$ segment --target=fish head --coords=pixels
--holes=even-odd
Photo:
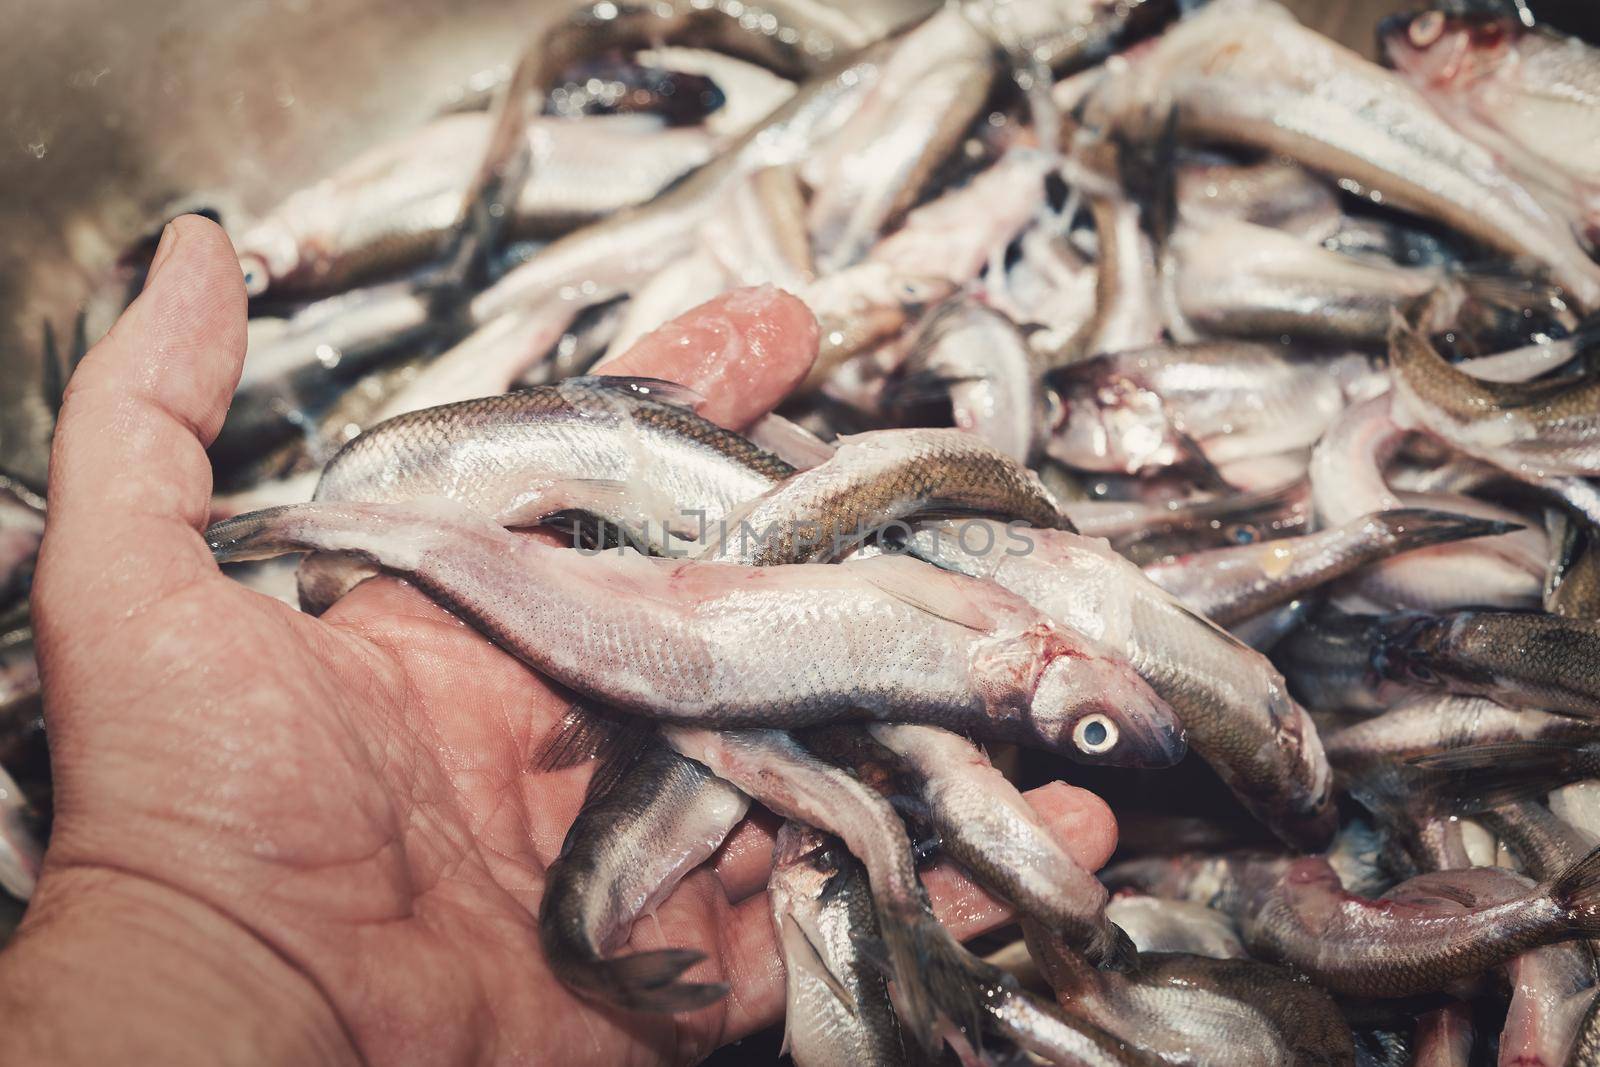
[[[266,293],[271,287],[292,275],[300,266],[301,258],[299,244],[294,235],[288,228],[269,220],[250,229],[236,239],[235,246],[247,293],[251,297],[258,297]]]
[[[1441,689],[1461,673],[1453,637],[1456,628],[1451,617],[1412,613],[1403,613],[1384,617],[1374,622],[1371,635],[1371,664],[1373,671],[1379,678],[1427,689]]]
[[[1136,474],[1174,465],[1182,458],[1177,436],[1158,396],[1126,378],[1110,377],[1101,381],[1083,382],[1057,388],[1050,405],[1051,417],[1046,452],[1059,462],[1078,469],[1110,473]]]
[[[1518,27],[1510,19],[1480,15],[1453,15],[1433,10],[1414,15],[1398,15],[1385,19],[1379,26],[1379,41],[1382,51],[1399,71],[1414,83],[1442,89],[1460,88],[1492,74],[1506,58],[1514,43]]]
[[[1054,656],[1041,672],[1030,703],[1030,718],[1045,747],[1085,764],[1132,767],[1167,767],[1179,762],[1187,750],[1184,728],[1173,711],[1125,661],[1112,657],[1071,653]]]

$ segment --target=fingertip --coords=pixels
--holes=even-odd
[[[656,377],[684,385],[706,397],[698,411],[711,422],[741,430],[779,405],[806,376],[817,354],[819,327],[809,308],[795,296],[771,285],[728,291],[688,311],[639,340],[623,354],[602,366],[599,373]]]
[[[1096,870],[1104,865],[1117,848],[1118,832],[1115,817],[1107,804],[1097,794],[1057,781],[1029,791],[1024,796],[1071,856],[1087,869]]]

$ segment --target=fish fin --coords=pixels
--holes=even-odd
[[[832,994],[856,1017],[860,1012],[854,997],[833,971],[811,937],[792,915],[786,914],[784,918],[786,932],[791,931],[798,937],[794,939],[785,938],[796,950],[803,951],[816,965],[819,977]]]
[[[753,443],[774,454],[799,470],[809,469],[825,462],[833,456],[835,448],[810,431],[786,418],[770,412],[751,426],[746,435]]]
[[[994,620],[959,591],[931,575],[929,566],[900,556],[882,556],[849,564],[863,578],[882,592],[922,612],[976,631],[987,631],[993,628]]]
[[[578,511],[611,521],[630,521],[629,506],[631,495],[627,483],[617,479],[573,478],[555,480],[532,487],[510,505],[493,516],[501,526],[514,527],[534,525],[549,517],[563,512]],[[553,503],[554,498],[560,498],[559,506]]]
[[[530,115],[529,98],[545,66],[542,50],[538,45],[525,48],[502,92],[490,106],[492,124],[483,155],[467,187],[453,227],[441,244],[443,265],[427,283],[442,299],[459,301],[466,290],[489,274],[489,261],[532,169],[532,150],[526,132]]]
[[[618,1006],[641,1012],[672,1013],[696,1010],[724,998],[730,988],[724,983],[695,983],[678,981],[679,976],[705,959],[705,953],[680,947],[642,952],[590,962],[585,965],[584,989]]]
[[[1458,814],[1471,814],[1548,792],[1558,787],[1593,775],[1593,760],[1585,760],[1587,746],[1577,747],[1546,741],[1518,741],[1497,744],[1473,746],[1411,758],[1408,763],[1416,771],[1414,797],[1429,811]]]
[[[66,377],[66,365],[63,359],[53,323],[46,319],[43,325],[41,372],[41,390],[46,407],[53,419],[59,415],[64,397]]]
[[[588,375],[569,379],[558,387],[568,399],[573,401],[576,407],[582,404],[572,395],[576,390],[566,387],[583,387],[602,390],[624,392],[656,400],[671,405],[693,410],[706,400],[704,395],[687,386],[662,379],[643,376],[604,375]]]
[[[1546,325],[1558,328],[1570,324],[1572,319],[1561,296],[1561,289],[1549,280],[1536,268],[1523,267],[1516,262],[1469,264],[1456,278],[1465,299],[1459,314],[1460,324],[1473,336],[1486,336],[1491,352],[1523,343],[1530,326]]]
[[[1418,508],[1400,508],[1372,514],[1368,519],[1382,524],[1394,540],[1396,552],[1405,552],[1428,546],[1508,533],[1524,528],[1524,524],[1486,519],[1434,509]]]
[[[1565,869],[1551,883],[1550,892],[1556,901],[1568,911],[1576,934],[1583,937],[1600,936],[1600,847],[1597,847]]]
[[[1177,186],[1178,108],[1169,98],[1160,113],[1147,115],[1146,128],[1136,140],[1120,134],[1120,150],[1117,155],[1119,178],[1123,186],[1140,206],[1140,220],[1158,252],[1168,244],[1175,227],[1178,214]]]
[[[897,373],[886,384],[884,403],[891,409],[903,411],[949,399],[949,391],[952,386],[984,381],[983,375],[947,373],[928,368]]]
[[[595,766],[584,797],[586,803],[604,796],[639,758],[648,742],[655,736],[654,730],[640,723],[607,716],[580,702],[570,704],[560,721],[536,747],[530,759],[530,768],[539,773],[557,771],[591,761]]]
[[[1115,972],[1127,972],[1136,968],[1139,960],[1139,950],[1129,934],[1125,930],[1115,923],[1107,921],[1105,936],[1102,944],[1095,946],[1095,953],[1091,960],[1101,970]]]

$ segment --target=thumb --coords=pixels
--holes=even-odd
[[[47,527],[38,565],[33,617],[42,649],[63,630],[89,642],[105,636],[106,627],[200,578],[218,573],[199,531],[207,515],[212,476],[205,450],[220,428],[241,369],[245,346],[245,293],[237,259],[223,230],[201,217],[183,216],[170,223],[164,232],[142,294],[84,359],[70,381],[55,435],[50,466]]]

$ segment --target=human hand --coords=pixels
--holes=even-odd
[[[186,216],[165,234],[145,292],[77,370],[67,395],[52,455],[49,524],[35,579],[34,616],[55,779],[55,826],[36,898],[16,939],[0,958],[0,996],[7,1018],[0,1060],[216,1062],[228,1059],[384,1063],[572,1060],[605,1064],[687,1062],[781,1018],[784,984],[764,894],[773,824],[754,818],[635,930],[628,950],[686,945],[707,953],[689,980],[727,982],[730,996],[704,1010],[672,1017],[629,1014],[594,1005],[567,992],[540,957],[536,922],[544,876],[581,802],[587,769],[533,773],[530,759],[571,699],[402,581],[368,581],[317,620],[224,578],[202,540],[212,480],[204,449],[221,424],[244,354],[245,297],[236,259],[219,228]],[[762,365],[753,379],[688,346],[645,342],[605,370],[678,380],[709,395],[702,413],[733,427],[747,424],[777,402],[808,367]],[[1109,811],[1092,795],[1058,784],[1030,796],[1081,863],[1100,866],[1116,839]],[[1005,909],[949,869],[928,874],[936,909],[965,937],[1005,922]]]

